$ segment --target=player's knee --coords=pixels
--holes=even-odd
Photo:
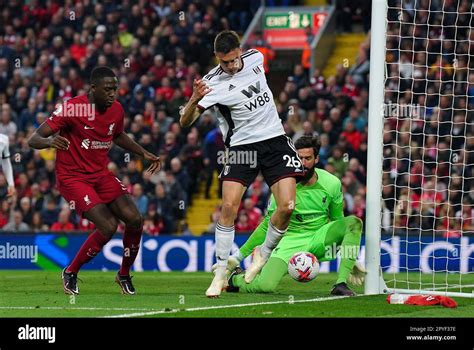
[[[138,212],[136,213],[128,216],[125,222],[125,225],[128,227],[134,228],[138,229],[138,228],[142,227],[143,223],[143,217]]]
[[[118,221],[113,217],[111,217],[100,224],[100,231],[107,237],[112,237],[115,233],[117,231],[118,225]]]
[[[294,206],[291,201],[290,201],[277,206],[277,209],[276,209],[280,216],[287,218],[290,218],[294,210]]]
[[[260,281],[260,291],[263,293],[273,293],[275,292],[277,287],[277,283],[276,282],[271,280],[266,280],[268,281]]]
[[[355,234],[360,236],[362,232],[363,223],[361,219],[353,215],[346,217],[345,219],[351,233]]]
[[[230,201],[226,201],[222,203],[221,218],[223,219],[227,219],[232,221],[233,222],[237,216],[239,206],[238,202],[237,204]]]

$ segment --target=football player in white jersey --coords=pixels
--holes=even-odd
[[[0,134],[0,150],[2,169],[8,184],[8,189],[7,196],[9,197],[13,196],[16,192],[14,185],[13,173],[12,166],[10,161],[9,140],[8,136],[4,135],[5,134]]]
[[[252,264],[246,272],[245,281],[249,284],[261,269],[286,231],[295,205],[296,183],[304,174],[303,165],[291,140],[286,136],[274,103],[272,93],[267,84],[263,66],[263,55],[257,50],[249,50],[243,53],[238,35],[233,31],[223,31],[216,36],[213,49],[220,64],[213,69],[202,79],[194,82],[192,95],[181,114],[180,123],[184,128],[192,125],[203,111],[212,107],[218,110],[218,120],[226,146],[226,154],[220,178],[223,182],[222,187],[222,210],[215,232],[217,267],[214,278],[206,293],[207,297],[219,297],[226,281],[226,266],[234,239],[234,224],[242,197],[246,189],[254,180],[260,171],[273,193],[277,207],[269,222],[265,242],[255,250]]]

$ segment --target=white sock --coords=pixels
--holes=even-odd
[[[234,241],[234,237],[235,233],[234,226],[227,227],[217,223],[215,232],[216,252],[217,263],[216,276],[224,277],[226,272],[227,264],[231,249]]]
[[[232,254],[232,256],[236,258],[239,262],[243,262],[241,261],[244,260],[244,257],[240,251],[240,249],[236,249]]]
[[[270,219],[265,240],[261,248],[261,254],[263,258],[267,259],[278,244],[283,236],[285,234],[286,230],[280,230],[273,226]]]

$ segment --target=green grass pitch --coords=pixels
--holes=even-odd
[[[0,271],[0,317],[108,317],[112,316],[133,317],[410,317],[474,317],[474,298],[454,298],[458,303],[458,309],[449,309],[439,306],[425,307],[405,305],[391,305],[386,302],[386,296],[361,296],[350,298],[330,298],[329,292],[337,274],[320,274],[314,281],[305,284],[296,282],[286,275],[275,294],[222,293],[219,299],[207,299],[204,294],[213,276],[209,273],[153,272],[134,273],[134,282],[138,294],[134,296],[121,295],[119,288],[114,282],[115,272],[81,272],[79,286],[81,294],[73,298],[63,293],[59,271]],[[474,283],[474,278],[470,275],[465,278],[463,283]],[[354,289],[362,295],[362,287]]]

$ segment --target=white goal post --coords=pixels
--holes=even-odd
[[[365,264],[367,271],[365,283],[365,295],[394,293],[427,294],[461,297],[474,297],[474,156],[474,62],[470,60],[473,51],[469,46],[474,36],[474,14],[469,1],[421,0],[372,0],[372,15],[371,22],[367,184],[365,234]]]

